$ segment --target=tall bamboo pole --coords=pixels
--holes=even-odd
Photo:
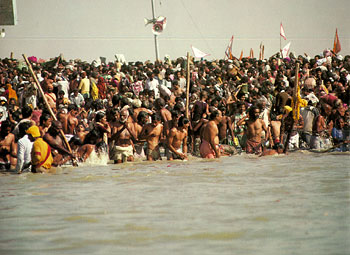
[[[190,55],[188,51],[187,53],[187,77],[186,94],[186,118],[190,117],[189,116],[189,97],[190,81]]]
[[[296,63],[295,78],[293,92],[293,101],[294,103],[292,111],[292,121],[291,128],[288,132],[288,134],[286,140],[284,149],[284,153],[286,153],[288,149],[289,142],[292,130],[295,122],[293,114],[296,110],[297,111],[298,104],[297,99],[297,94],[299,83],[299,67],[300,69],[299,63]]]
[[[263,44],[262,51],[262,60],[264,60],[264,46]]]
[[[39,91],[49,112],[52,117],[54,121],[57,121],[56,115],[55,115],[47,101],[47,100],[44,93],[42,89],[35,73],[34,72],[30,63],[25,55],[26,54],[22,54],[23,57],[36,84],[37,88]],[[62,130],[63,129],[60,129],[60,133],[70,153],[72,153],[71,147],[70,146]],[[73,161],[73,165],[77,166],[76,162]]]

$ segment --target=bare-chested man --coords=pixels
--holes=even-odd
[[[139,135],[140,135],[144,126],[148,123],[149,117],[148,113],[144,111],[142,111],[138,114],[137,118],[137,122],[134,123],[134,127],[136,138],[137,136],[137,140],[134,144],[135,151],[134,153],[134,157],[142,158],[145,156],[144,149],[144,144],[145,140],[143,140],[139,139]]]
[[[77,106],[73,104],[70,104],[68,107],[68,112],[66,115],[64,112],[60,112],[58,115],[58,119],[62,124],[63,130],[65,134],[74,134],[75,129],[79,122],[77,118],[78,110]]]
[[[161,121],[163,122],[164,127],[163,132],[164,130],[164,134],[166,137],[169,133],[170,129],[170,123],[172,119],[172,117],[170,111],[165,108],[165,103],[164,99],[160,98],[157,98],[155,101],[155,107],[156,109],[159,113],[161,117]]]
[[[137,137],[136,136],[133,130],[133,124],[127,121],[129,117],[129,112],[126,108],[120,112],[120,117],[119,119],[112,128],[112,134],[111,140],[115,142],[111,151],[111,159],[114,160],[114,163],[120,163],[128,161],[134,161],[133,153],[134,149],[132,139]]]
[[[47,87],[48,92],[45,92],[45,97],[47,101],[54,113],[56,113],[56,103],[57,99],[56,95],[53,91],[54,88],[53,87],[52,83],[49,83]]]
[[[75,136],[70,139],[69,143],[71,147],[72,151],[77,157],[77,158],[80,162],[84,162],[88,159],[91,154],[95,149],[95,145],[91,144],[83,144],[81,140],[77,137]]]
[[[179,119],[178,124],[177,124],[171,128],[171,129],[168,136],[167,137],[167,141],[168,147],[170,151],[167,154],[167,158],[168,160],[179,159],[183,160],[187,159],[187,140],[188,134],[189,120],[183,116]]]
[[[228,116],[226,116],[226,107],[220,107],[220,110],[222,114],[222,118],[218,126],[219,130],[219,138],[220,144],[228,144],[228,140],[227,138],[228,132],[226,131],[229,131],[229,135],[231,136],[232,140],[234,140],[234,134],[232,126],[231,118]]]
[[[68,149],[65,148],[64,141],[62,137],[60,135],[60,131],[62,128],[62,123],[58,121],[53,121],[51,126],[48,131],[43,138],[43,140],[49,144],[52,149],[53,163],[54,166],[58,166],[63,164],[73,157],[74,157],[72,153],[70,153]]]
[[[263,129],[266,133],[266,135],[265,139],[269,139],[269,133],[267,128],[263,120],[259,118],[260,113],[260,109],[256,106],[252,106],[249,111],[249,119],[247,122],[247,136],[246,153],[249,154],[261,154],[262,152],[262,133]]]
[[[163,132],[163,126],[161,123],[161,119],[160,115],[156,114],[152,114],[152,123],[145,125],[139,137],[141,139],[146,139],[147,145],[147,160],[151,161],[161,159],[159,147],[159,141],[161,140]]]
[[[78,138],[79,138],[82,143],[84,143],[86,135],[90,132],[88,131],[87,131],[85,127],[83,122],[80,122],[77,126],[75,130],[75,133]]]
[[[52,121],[52,119],[51,115],[47,113],[43,113],[40,117],[40,122],[39,129],[42,137],[46,134],[51,125]]]
[[[217,126],[220,122],[222,118],[221,112],[217,111],[215,111],[210,114],[210,121],[202,127],[201,131],[201,135],[202,141],[200,148],[200,153],[202,158],[219,158],[221,154],[220,155],[219,140],[219,136],[218,138],[219,133],[218,126]]]
[[[6,120],[1,123],[0,140],[0,169],[3,170],[8,170],[12,167],[11,166],[15,167],[16,166],[17,150],[17,146],[15,142],[15,135],[11,133],[12,129],[12,125],[10,121]]]

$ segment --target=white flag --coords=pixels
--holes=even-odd
[[[196,48],[192,46],[191,46],[193,53],[194,57],[197,58],[204,58],[205,56],[209,56],[210,54],[205,53]]]
[[[282,57],[285,58],[288,56],[290,48],[291,42],[289,42],[282,50]]]
[[[233,34],[228,45],[225,52],[225,56],[229,59],[231,59],[232,53],[232,49],[234,37]]]
[[[281,35],[284,39],[285,41],[286,39],[284,28],[283,27],[281,22],[280,27],[280,37]]]

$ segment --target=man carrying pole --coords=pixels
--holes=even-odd
[[[39,90],[44,101],[44,103],[46,107],[49,111],[54,121],[57,121],[56,115],[55,115],[50,106],[41,87],[36,75],[35,74],[30,63],[25,55],[24,54],[22,55],[27,65],[32,76],[33,77],[38,90]],[[72,153],[70,146],[61,128],[60,133],[69,152]],[[71,161],[74,166],[77,166],[77,162],[75,159]]]

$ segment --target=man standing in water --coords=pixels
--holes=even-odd
[[[260,112],[259,108],[255,106],[252,106],[249,112],[249,119],[247,122],[247,136],[246,153],[249,154],[261,154],[262,152],[262,131],[264,130],[266,135],[265,137],[266,141],[269,137],[269,133],[263,120],[259,118]]]
[[[221,122],[222,116],[221,112],[217,111],[215,111],[211,113],[210,117],[210,121],[204,126],[203,127],[201,131],[202,142],[200,148],[200,153],[202,158],[219,158],[220,156],[219,139],[218,135],[219,133],[218,127],[217,125]]]
[[[13,159],[17,158],[17,147],[15,141],[15,135],[11,133],[12,127],[12,125],[10,121],[6,120],[1,123],[0,138],[0,169],[4,169],[9,170],[11,167],[11,165],[15,166],[17,161]]]
[[[113,128],[112,134],[112,140],[114,141],[114,145],[111,152],[111,159],[113,159],[115,163],[120,163],[128,161],[134,161],[133,152],[134,149],[133,144],[132,137],[136,138],[136,135],[134,134],[132,124],[128,122],[129,114],[128,109],[123,109],[120,113],[120,118]]]
[[[161,116],[158,114],[153,114],[152,117],[152,123],[146,124],[141,132],[140,136],[138,137],[141,139],[145,139],[147,143],[147,160],[150,161],[161,159],[159,147],[159,141],[161,140],[163,133],[163,126],[161,123]]]
[[[178,121],[178,123],[174,123],[174,127],[170,129],[169,135],[167,138],[168,146],[169,150],[167,154],[167,158],[168,160],[179,159],[183,160],[187,159],[187,140],[188,132],[187,130],[189,126],[189,120],[185,117],[182,116]]]

